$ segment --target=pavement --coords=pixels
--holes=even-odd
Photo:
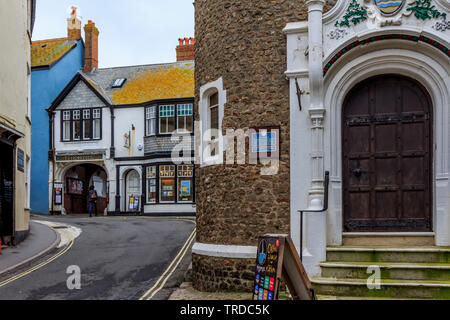
[[[57,248],[61,239],[58,233],[51,227],[30,220],[30,232],[27,238],[16,247],[8,247],[3,250],[0,256],[0,277],[8,273],[32,263],[42,257],[50,253]]]

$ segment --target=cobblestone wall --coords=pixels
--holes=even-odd
[[[307,20],[307,8],[304,0],[257,0],[226,1],[195,0],[196,44],[196,72],[195,70],[197,121],[199,116],[198,108],[200,87],[208,83],[223,77],[224,90],[227,90],[227,102],[224,107],[223,134],[229,129],[244,129],[265,126],[279,126],[281,142],[280,151],[280,166],[278,174],[271,176],[262,176],[260,172],[261,166],[248,164],[248,154],[246,165],[223,165],[201,168],[196,171],[197,213],[197,241],[203,243],[233,245],[247,245],[256,246],[258,236],[268,233],[290,233],[290,202],[289,145],[290,141],[289,104],[289,83],[284,74],[286,70],[286,37],[282,31],[287,23]],[[194,256],[193,264],[194,285],[201,290],[217,290],[247,288],[249,284],[248,280],[253,279],[254,272],[244,261]]]

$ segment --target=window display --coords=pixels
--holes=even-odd
[[[147,203],[156,203],[157,193],[157,183],[156,166],[150,166],[152,167],[147,167]]]
[[[164,165],[160,167],[160,202],[175,202],[175,165]]]
[[[193,166],[187,165],[179,165],[178,168],[178,202],[193,202],[193,186],[194,182],[193,177]]]

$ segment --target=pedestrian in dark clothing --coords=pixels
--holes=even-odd
[[[89,187],[89,195],[88,193],[89,199],[89,216],[92,217],[92,214],[94,210],[95,216],[97,216],[97,200],[98,196],[96,191],[93,185]]]

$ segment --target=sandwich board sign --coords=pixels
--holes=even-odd
[[[294,300],[316,300],[315,295],[308,277],[291,239],[288,235],[269,235],[259,237],[256,261],[255,276],[255,280],[253,294],[253,300],[278,300],[280,285],[281,280],[285,281]]]

